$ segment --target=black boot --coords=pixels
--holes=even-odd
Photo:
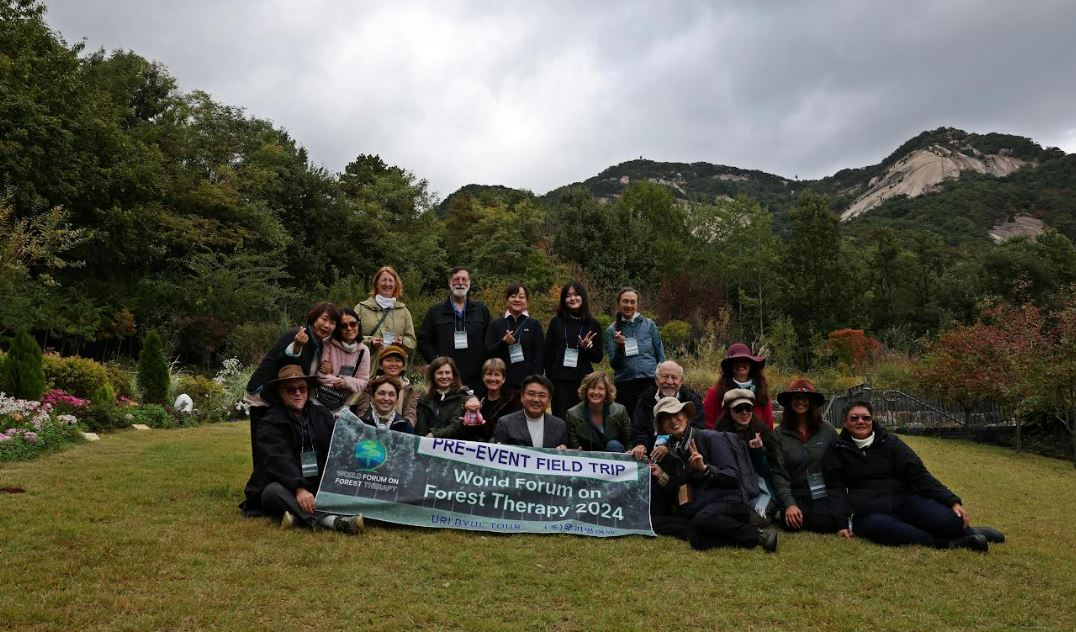
[[[967,534],[983,536],[989,543],[1001,543],[1005,542],[1005,537],[1002,532],[994,528],[986,526],[981,526],[977,527],[970,527],[966,532]]]
[[[965,548],[979,552],[984,553],[988,551],[989,546],[988,542],[984,536],[975,534],[968,534],[950,541],[950,548]]]
[[[777,551],[778,537],[778,533],[776,529],[772,527],[767,527],[760,529],[759,544],[766,552],[773,553]]]

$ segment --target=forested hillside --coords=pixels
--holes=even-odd
[[[420,174],[381,161],[377,147],[355,147],[355,159],[339,174],[320,169],[286,130],[200,92],[181,93],[166,68],[131,51],[87,51],[49,30],[41,4],[3,0],[0,9],[0,334],[25,325],[48,347],[100,357],[135,355],[146,327],[160,327],[169,355],[207,367],[264,341],[322,297],[352,305],[367,294],[370,273],[385,263],[400,269],[416,319],[443,289],[449,267],[470,265],[481,298],[499,304],[504,283],[523,279],[538,296],[532,311],[546,319],[559,284],[577,277],[591,288],[597,309],[608,314],[616,286],[633,283],[643,291],[643,309],[663,322],[686,321],[685,346],[746,338],[790,363],[810,363],[830,331],[860,327],[897,349],[916,350],[922,338],[974,317],[977,303],[989,295],[1049,304],[1059,289],[1076,280],[1075,158],[1013,136],[937,130],[915,137],[877,165],[810,182],[706,163],[677,164],[635,160],[609,168],[594,178],[541,195],[500,186],[466,186],[441,201],[433,198]],[[1002,178],[969,173],[917,198],[893,198],[844,225],[837,217],[860,190],[911,151],[943,143],[986,155],[1006,154],[1034,164]],[[1022,212],[1042,218],[1050,229],[1039,237],[991,245],[985,233],[999,218]]]

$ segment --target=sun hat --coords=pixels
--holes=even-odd
[[[731,389],[725,393],[723,400],[723,409],[729,409],[734,408],[738,405],[744,403],[749,403],[756,406],[755,394],[750,390],[746,389]]]
[[[378,357],[378,363],[387,357],[393,355],[400,357],[406,364],[407,360],[407,353],[405,349],[397,345],[383,346]]]
[[[751,354],[750,349],[745,343],[738,342],[730,346],[725,357],[720,364],[722,373],[727,374],[731,373],[730,365],[737,360],[742,359],[746,359],[759,366],[760,370],[765,364],[766,358],[763,356],[756,356]]]
[[[674,415],[682,411],[687,413],[689,419],[693,419],[697,413],[694,404],[689,401],[682,402],[674,397],[663,397],[657,402],[653,408],[653,413],[655,430],[660,432],[659,424],[659,420],[662,415]]]
[[[316,376],[306,375],[298,364],[287,364],[280,368],[277,374],[277,378],[268,382],[266,385],[272,388],[281,383],[296,381],[301,380],[306,381],[309,385],[313,385],[316,380]]]
[[[791,381],[786,390],[778,394],[776,398],[783,408],[787,408],[790,404],[792,397],[799,395],[806,395],[817,406],[822,406],[825,401],[825,396],[816,391],[811,381],[805,378],[798,378]]]

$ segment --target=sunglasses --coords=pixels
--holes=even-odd
[[[872,422],[872,416],[868,414],[866,415],[849,415],[848,418],[851,421],[856,421],[861,420],[867,422]]]
[[[748,413],[752,412],[754,407],[750,404],[741,404],[732,408],[733,412],[740,413]]]
[[[290,394],[295,394],[304,393],[308,392],[308,387],[304,384],[297,385],[284,386],[286,392]]]
[[[358,327],[358,321],[350,321],[348,322],[342,322],[339,326],[344,329],[352,329]]]

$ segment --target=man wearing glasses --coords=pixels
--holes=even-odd
[[[552,398],[553,386],[549,379],[540,375],[532,375],[522,380],[521,391],[522,410],[501,417],[497,424],[493,440],[497,443],[533,447],[566,449],[568,441],[566,421],[546,412]]]
[[[261,422],[257,436],[259,458],[246,487],[246,499],[240,507],[250,516],[254,510],[280,520],[282,527],[305,526],[311,528],[326,528],[353,534],[359,532],[363,527],[362,516],[340,516],[317,511],[315,496],[327,460],[334,424],[334,416],[325,408],[310,401],[309,393],[316,383],[316,378],[305,374],[300,366],[288,363],[278,371],[277,378],[269,382],[263,392],[268,392],[270,406]]]

